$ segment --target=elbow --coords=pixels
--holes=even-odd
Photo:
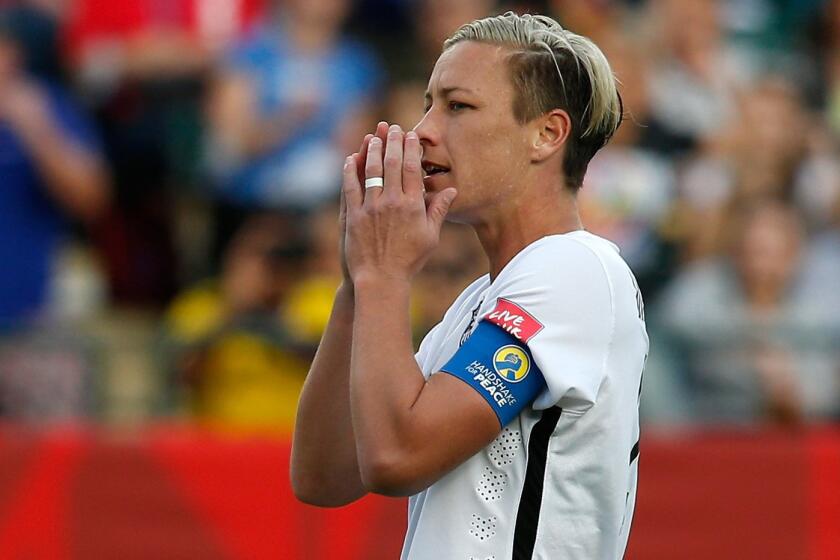
[[[309,484],[304,481],[295,481],[293,478],[292,485],[292,490],[297,500],[307,505],[319,507],[338,507],[346,504],[336,501],[333,497],[326,494],[314,484]]]
[[[414,479],[412,465],[398,453],[379,453],[365,460],[360,460],[360,473],[363,486],[369,492],[391,497],[403,497],[413,495],[422,489]]]
[[[324,486],[312,477],[296,475],[293,469],[291,479],[291,485],[293,493],[297,500],[308,505],[320,507],[338,507],[346,504],[336,499],[336,497],[324,491]]]
[[[290,469],[290,479],[292,491],[297,500],[305,504],[318,507],[329,508],[340,507],[351,503],[360,497],[358,493],[338,488],[316,472],[298,467],[293,464]]]

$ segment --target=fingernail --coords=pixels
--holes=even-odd
[[[370,144],[373,145],[377,145],[381,143],[381,139],[379,137],[375,137],[371,139]]]
[[[408,131],[406,134],[406,139],[410,139],[412,140],[417,139],[417,135],[416,132],[412,131]]]
[[[353,157],[352,156],[348,156],[345,160],[345,162],[344,167],[347,168],[352,164]]]

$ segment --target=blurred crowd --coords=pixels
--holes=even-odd
[[[668,426],[799,424],[840,421],[840,1],[834,0],[178,0],[0,0],[0,413],[6,419],[37,424],[89,420],[121,425],[160,419],[188,419],[224,430],[290,431],[296,401],[341,278],[338,255],[337,200],[342,160],[381,119],[410,128],[421,118],[425,83],[444,39],[465,21],[508,10],[549,13],[571,30],[592,37],[606,53],[620,82],[627,118],[614,139],[591,163],[579,199],[586,229],[615,241],[638,277],[646,302],[651,349],[644,381],[642,412],[645,423]],[[486,260],[470,228],[447,224],[439,248],[416,283],[412,319],[418,341],[468,283],[486,271]]]

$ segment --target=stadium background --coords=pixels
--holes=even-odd
[[[339,279],[335,222],[336,164],[380,118],[409,127],[420,118],[425,81],[443,38],[465,21],[506,9],[549,13],[602,46],[621,81],[628,119],[613,142],[592,161],[580,199],[586,227],[619,243],[645,294],[652,349],[644,383],[640,497],[628,558],[840,559],[840,2],[832,0],[574,0],[493,2],[488,0],[35,0],[0,4],[0,558],[394,558],[406,523],[402,501],[371,498],[344,510],[322,511],[295,503],[288,487],[288,444],[296,399]],[[417,284],[412,320],[418,340],[485,263],[470,231],[452,225]],[[43,138],[26,133],[36,116],[50,122],[49,133],[80,143],[100,159],[102,203],[83,212],[63,200],[31,151]],[[64,99],[38,108],[14,95],[23,85],[43,99]],[[9,64],[9,45],[29,55],[24,65]],[[21,202],[37,191],[39,210]]]

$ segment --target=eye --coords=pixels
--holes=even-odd
[[[470,108],[471,106],[467,104],[455,101],[450,101],[448,104],[449,111],[458,112],[464,109]]]

